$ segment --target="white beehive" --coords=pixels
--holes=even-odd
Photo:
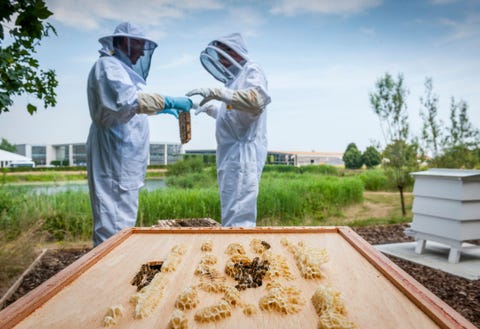
[[[415,177],[413,209],[413,220],[410,228],[406,230],[407,234],[415,237],[418,241],[416,252],[422,254],[427,240],[436,241],[450,246],[449,262],[456,263],[460,260],[460,251],[466,248],[465,241],[480,239],[480,170],[440,169],[431,169],[427,171],[410,173]],[[468,247],[480,247],[474,245]]]

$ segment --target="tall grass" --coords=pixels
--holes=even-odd
[[[329,176],[315,175],[306,174],[302,175],[296,174],[289,174],[282,178],[275,175],[267,175],[262,179],[258,201],[258,219],[261,224],[272,225],[271,219],[276,218],[275,225],[306,225],[306,219],[313,220],[318,222],[327,217],[337,214],[343,206],[362,201],[363,191],[363,184],[360,179],[354,177],[350,178],[341,178]]]
[[[220,221],[220,204],[218,192],[217,188],[180,189],[178,188],[167,188],[169,189],[159,190],[149,192],[145,191],[140,192],[139,213],[137,223],[140,226],[150,226],[156,224],[159,219],[175,219],[198,218],[211,218]]]
[[[92,220],[90,204],[88,193],[79,191],[68,191],[51,195],[45,194],[35,194],[29,193],[28,188],[23,187],[0,188],[0,210],[3,209],[0,214],[0,229],[5,239],[12,239],[18,236],[29,227],[33,226],[37,223],[42,223],[41,230],[48,234],[47,238],[53,241],[90,239],[92,230]]]
[[[274,225],[303,225],[306,217],[318,220],[337,214],[343,206],[362,201],[363,186],[360,179],[353,177],[343,178],[312,174],[278,173],[269,173],[262,179],[258,201],[258,219],[261,223],[263,218],[275,218],[279,220]],[[42,223],[41,230],[50,241],[61,241],[90,240],[92,232],[93,222],[88,192],[70,190],[54,194],[31,194],[27,188],[15,187],[2,187],[0,191],[0,230],[5,240],[14,239],[29,227],[36,223]],[[151,191],[141,190],[137,226],[150,226],[156,224],[159,219],[188,218],[210,218],[221,221],[220,202],[218,188],[211,183],[212,172],[206,169],[203,175],[193,173],[188,176],[197,182],[205,182],[206,187],[186,188],[171,187],[166,189]]]

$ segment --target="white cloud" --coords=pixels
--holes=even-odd
[[[231,30],[239,31],[243,32],[244,36],[254,36],[258,34],[259,29],[265,22],[265,15],[257,10],[251,7],[237,7],[229,10],[227,21],[230,22]]]
[[[465,18],[460,20],[442,19],[439,23],[449,28],[450,32],[445,39],[446,42],[448,42],[480,37],[480,14],[468,14]]]
[[[325,14],[353,14],[370,8],[379,6],[382,2],[382,0],[280,0],[277,5],[274,6],[271,11],[274,14],[281,14],[289,16],[295,15],[301,13],[309,12]]]
[[[166,21],[185,16],[189,11],[196,10],[214,10],[223,8],[224,4],[219,0],[152,0],[148,1],[112,0],[84,0],[80,1],[72,0],[46,0],[48,8],[54,13],[53,18],[63,24],[82,30],[91,30],[99,28],[104,20],[129,21],[146,26],[162,26]]]
[[[158,65],[155,69],[155,70],[166,69],[173,69],[181,67],[183,67],[188,64],[190,64],[197,61],[198,59],[198,55],[195,56],[191,54],[181,54],[181,55],[170,62],[162,65]]]
[[[454,3],[460,1],[458,0],[430,0],[430,4],[431,3],[435,5],[441,5]]]
[[[360,29],[360,32],[365,35],[372,36],[376,35],[376,30],[374,28],[368,27],[364,27]]]

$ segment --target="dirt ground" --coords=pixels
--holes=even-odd
[[[433,269],[393,257],[388,257],[395,263],[419,282],[462,315],[476,326],[480,328],[480,280],[468,280]],[[13,302],[79,258],[90,250],[87,248],[80,249],[65,249],[49,250],[44,256],[41,261],[31,273],[24,278],[23,282],[13,295],[7,301],[5,306]],[[402,224],[394,225],[385,225],[354,228],[356,232],[371,244],[380,244],[398,242],[412,241],[412,238],[405,235],[403,231],[406,225]],[[180,222],[175,223],[172,221],[169,225],[176,226],[204,226],[209,224],[205,222],[192,223]]]

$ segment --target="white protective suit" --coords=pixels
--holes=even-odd
[[[88,179],[94,225],[93,241],[94,247],[107,239],[123,228],[134,226],[137,218],[139,190],[144,184],[149,152],[149,127],[147,114],[154,114],[165,109],[168,101],[171,109],[175,107],[174,99],[155,94],[140,93],[146,83],[144,77],[148,76],[149,62],[140,69],[136,69],[129,57],[112,45],[113,36],[124,36],[143,40],[150,45],[149,51],[157,45],[146,37],[138,26],[128,23],[121,23],[112,35],[104,37],[99,40],[103,47],[100,51],[100,57],[89,73],[87,90],[90,113],[92,121],[86,146]],[[191,103],[189,99],[182,97],[187,101]]]
[[[218,108],[206,112],[216,118],[217,162],[217,173],[221,202],[222,226],[256,227],[257,205],[260,179],[267,155],[266,106],[270,101],[267,88],[267,81],[264,73],[260,66],[249,58],[245,43],[240,34],[235,33],[230,35],[216,39],[213,43],[217,41],[231,48],[244,59],[241,64],[241,69],[234,73],[234,77],[226,80],[224,94],[230,100],[224,100]]]

